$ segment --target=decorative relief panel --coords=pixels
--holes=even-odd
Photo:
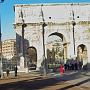
[[[75,33],[75,41],[86,41],[90,40],[90,33],[86,33],[84,32],[82,33]]]

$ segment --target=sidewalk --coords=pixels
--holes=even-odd
[[[5,72],[4,75],[2,79],[0,79],[0,84],[2,84],[14,82],[25,80],[37,78],[41,77],[40,76],[39,74],[27,73],[22,72],[18,72],[17,78],[16,76],[15,78],[14,72],[10,72],[10,74],[8,78]]]

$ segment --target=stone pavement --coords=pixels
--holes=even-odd
[[[64,77],[60,77],[59,73],[51,73],[46,76],[40,76],[40,73],[30,73],[28,74],[22,73],[23,74],[19,73],[17,78],[14,78],[12,74],[12,77],[6,78],[0,80],[0,90],[90,90],[90,71],[66,71],[63,76]],[[5,88],[6,87],[8,88]]]

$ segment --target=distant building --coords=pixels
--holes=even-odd
[[[16,40],[14,39],[7,39],[9,40],[2,41],[2,53],[3,57],[9,60],[10,59],[14,56],[16,55]]]

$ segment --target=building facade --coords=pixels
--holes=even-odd
[[[7,59],[8,60],[9,60],[14,56],[16,55],[16,40],[14,39],[7,39],[9,40],[2,41],[2,54],[3,58]]]
[[[44,53],[45,55],[46,60],[48,55],[47,50],[48,42],[49,37],[53,36],[57,36],[62,40],[63,52],[63,59],[65,62],[68,58],[69,59],[77,57],[78,60],[83,61],[83,65],[88,65],[89,67],[90,59],[90,4],[84,3],[80,3],[68,4],[58,4],[54,3],[56,4],[34,4],[16,5],[14,6],[15,16],[14,28],[16,32],[17,36],[17,43],[18,53],[22,53],[22,36],[26,42],[26,45],[24,41],[24,53],[27,49],[28,48],[32,47],[35,49],[36,53],[37,64],[37,68],[40,67],[42,62],[43,62],[43,59]],[[44,47],[43,49],[43,39],[44,41],[45,48]],[[22,28],[24,22],[25,26],[26,25],[23,29]],[[47,25],[43,27],[43,23]],[[23,35],[21,30],[25,30],[23,32]],[[45,53],[44,52],[44,48],[45,49]],[[44,36],[44,40],[43,38]]]

